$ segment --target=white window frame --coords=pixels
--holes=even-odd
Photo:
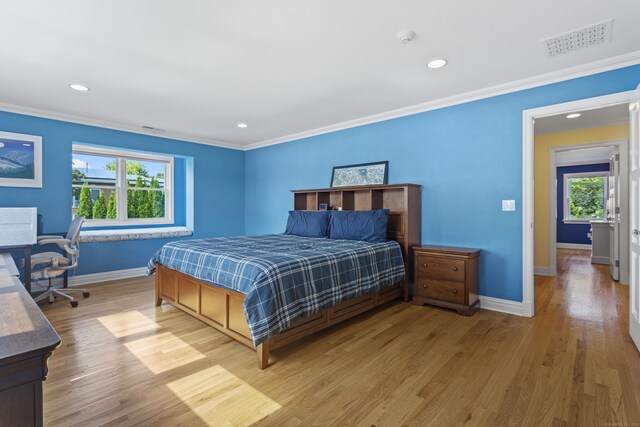
[[[121,150],[77,144],[72,144],[72,154],[78,154],[113,157],[116,161],[116,175],[117,219],[101,219],[97,220],[89,219],[85,220],[82,228],[106,227],[111,226],[128,226],[135,227],[145,225],[155,225],[174,224],[174,205],[173,201],[174,185],[174,158],[170,156],[165,156],[136,151]],[[127,218],[127,209],[126,164],[127,160],[161,162],[165,164],[164,190],[165,194],[165,218]]]
[[[606,217],[606,202],[608,198],[608,183],[609,171],[597,171],[595,172],[567,173],[563,175],[564,196],[563,205],[564,203],[563,216],[563,223],[588,223],[594,220],[603,220],[606,218],[588,218],[590,219],[574,218],[570,217],[570,189],[569,180],[578,178],[603,177],[604,179],[603,205],[604,207],[603,212]]]

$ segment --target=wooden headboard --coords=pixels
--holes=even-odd
[[[413,264],[411,254],[411,248],[421,243],[421,186],[416,184],[390,184],[386,185],[327,188],[323,189],[291,190],[294,194],[294,210],[318,210],[320,204],[326,204],[329,210],[333,207],[340,207],[344,210],[362,210],[389,209],[388,239],[397,241],[402,249],[405,265],[405,279],[403,284],[405,301],[409,301],[409,284],[412,273]]]

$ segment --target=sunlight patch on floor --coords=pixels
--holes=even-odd
[[[167,384],[170,390],[174,393],[186,404],[209,426],[226,425],[249,425],[256,422],[281,408],[279,404],[268,397],[221,366],[216,365],[212,367]]]
[[[158,374],[193,362],[204,358],[206,356],[170,332],[158,334],[132,341],[124,344],[141,362],[155,374]]]
[[[135,334],[137,333],[150,331],[159,328],[159,325],[138,311],[130,311],[112,315],[100,317],[96,319],[116,337],[119,338]]]

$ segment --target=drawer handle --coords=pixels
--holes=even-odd
[[[423,263],[423,267],[426,268],[427,268],[427,263]]]
[[[425,284],[423,284],[423,288],[427,288],[427,285]]]
[[[454,289],[452,290],[453,294],[457,294],[458,290],[456,289]]]
[[[453,267],[452,270],[452,271],[457,272],[458,270],[458,268],[457,267]]]

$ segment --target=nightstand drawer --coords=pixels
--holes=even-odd
[[[453,281],[464,282],[465,280],[465,261],[456,259],[436,257],[422,255],[418,255],[416,261],[417,262],[416,267],[419,277],[426,277],[442,279]]]
[[[417,295],[438,300],[461,304],[465,304],[465,285],[464,283],[445,280],[433,279],[421,279],[416,285],[416,291]]]

